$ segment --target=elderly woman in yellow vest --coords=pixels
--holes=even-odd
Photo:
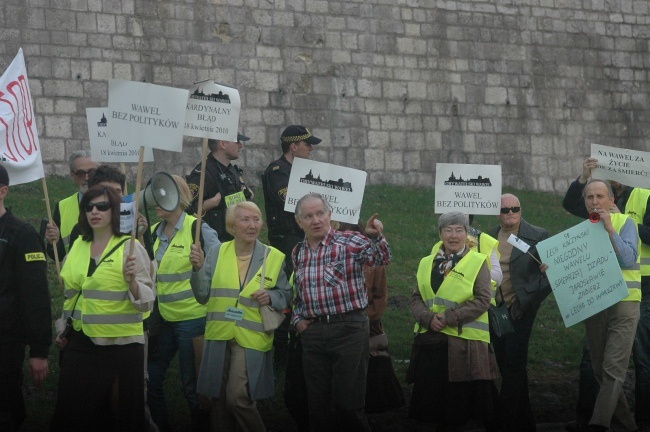
[[[290,304],[292,292],[284,270],[284,254],[274,248],[260,243],[258,238],[263,221],[259,208],[253,202],[241,202],[228,207],[226,214],[226,228],[235,239],[209,249],[204,262],[202,251],[193,247],[190,258],[195,271],[192,275],[191,286],[197,300],[208,305],[204,348],[196,391],[211,398],[212,404],[212,430],[221,432],[250,431],[266,431],[255,401],[273,396],[274,388],[272,361],[273,332],[265,333],[259,307],[269,305],[277,310],[282,310]],[[262,288],[262,270],[265,274]]]
[[[439,430],[460,431],[469,419],[483,423],[488,431],[495,430],[494,405],[496,401],[496,388],[493,381],[497,376],[497,365],[490,343],[488,316],[487,312],[492,296],[488,256],[471,250],[466,244],[469,227],[467,218],[463,213],[451,212],[440,216],[438,229],[442,243],[428,256],[421,260],[417,274],[418,287],[413,292],[410,303],[410,308],[416,321],[414,346],[406,381],[414,384],[409,413],[410,417],[422,422],[435,423]]]
[[[200,430],[209,422],[208,411],[200,411],[196,388],[197,378],[193,342],[193,338],[204,334],[205,328],[206,306],[198,303],[194,297],[190,284],[192,268],[189,258],[191,246],[194,242],[197,218],[184,212],[192,201],[191,193],[185,180],[179,176],[172,175],[180,194],[179,206],[170,213],[156,206],[156,214],[162,221],[152,227],[153,247],[155,258],[158,264],[157,279],[158,309],[161,317],[158,335],[156,355],[148,356],[148,373],[147,402],[153,419],[161,432],[168,431],[168,410],[164,390],[165,376],[170,364],[177,352],[179,364],[182,392],[189,405],[191,430]],[[217,233],[205,223],[202,223],[201,240],[207,250],[219,243]]]
[[[133,255],[129,255],[129,236],[120,234],[120,197],[113,189],[98,185],[89,189],[81,199],[79,223],[83,238],[76,241],[66,257],[61,273],[65,286],[64,316],[70,324],[69,329],[57,337],[59,343],[66,342],[66,349],[61,364],[57,402],[51,424],[51,431],[102,431],[106,430],[143,431],[145,422],[144,379],[144,354],[143,313],[151,310],[154,300],[153,283],[149,275],[150,262],[145,249],[138,242],[134,243]],[[110,413],[111,388],[116,381],[119,390],[117,411],[113,417]]]

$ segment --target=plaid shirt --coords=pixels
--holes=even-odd
[[[365,309],[368,305],[363,269],[364,263],[375,267],[389,264],[391,257],[391,251],[383,235],[373,240],[355,232],[341,232],[330,229],[326,236],[318,245],[316,251],[310,248],[307,241],[300,242],[294,250],[292,256],[294,267],[295,288],[296,292],[292,323],[319,316],[340,314],[352,311]]]

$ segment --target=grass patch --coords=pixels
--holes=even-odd
[[[390,341],[390,346],[399,378],[403,380],[411,350],[414,321],[407,306],[407,300],[416,285],[415,275],[420,259],[427,254],[438,239],[436,227],[438,217],[434,213],[433,203],[434,193],[432,189],[380,185],[367,187],[361,216],[365,220],[377,212],[385,227],[385,232],[393,252],[393,261],[388,269],[389,287],[389,307],[383,318]],[[582,325],[565,328],[552,294],[540,308],[532,335],[529,357],[529,372],[531,381],[544,382],[561,374],[568,380],[577,378],[583,331]],[[530,223],[543,227],[555,235],[581,221],[562,210],[561,197],[549,193],[507,190],[517,195],[522,203],[523,217]],[[39,389],[27,386],[29,415],[24,430],[47,430],[53,406],[58,376],[58,353],[54,347],[50,356],[52,371],[44,387]],[[12,186],[6,204],[11,207],[16,215],[33,223],[37,228],[41,218],[46,216],[41,182],[34,182],[27,185]],[[176,362],[174,362],[166,382],[172,424],[177,431],[189,430],[187,405],[181,394]],[[280,390],[274,398],[260,404],[264,418],[275,424],[284,424],[289,430],[293,427],[283,402]],[[49,193],[53,205],[57,201],[74,193],[75,187],[70,179],[48,178]],[[53,299],[53,316],[61,316],[62,295],[57,282],[53,264],[49,268],[50,283]],[[476,216],[474,225],[484,231],[497,224],[496,216]],[[258,191],[255,201],[263,209],[263,195]],[[261,240],[266,241],[266,229],[262,229]],[[134,190],[131,184],[128,190]]]

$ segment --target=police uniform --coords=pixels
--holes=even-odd
[[[47,278],[47,267],[43,242],[30,224],[17,218],[8,209],[0,219],[0,430],[18,430],[26,415],[22,392],[23,368],[25,345],[30,345],[30,358],[48,358],[49,348],[52,339],[51,322],[51,304]]]
[[[232,195],[239,192],[243,192],[245,199],[250,200],[252,196],[252,192],[249,187],[245,184],[243,177],[243,171],[237,165],[229,164],[227,167],[220,162],[210,152],[206,159],[206,168],[204,190],[204,200],[214,197],[217,193],[221,193],[221,200],[218,206],[205,213],[203,220],[218,233],[219,239],[222,243],[234,239],[226,230],[225,215],[227,207],[227,196]],[[187,211],[191,214],[196,214],[198,206],[198,197],[201,169],[201,163],[199,163],[186,178],[189,187],[193,195],[193,201]]]
[[[304,239],[304,233],[296,221],[293,213],[284,211],[284,207],[292,164],[283,155],[281,158],[271,163],[266,169],[262,177],[263,188],[268,230],[268,236],[270,244],[284,253],[287,258],[285,263],[289,276],[292,271],[291,253],[296,244]]]

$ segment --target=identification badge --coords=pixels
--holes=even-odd
[[[233,194],[228,195],[225,197],[226,201],[226,207],[230,207],[236,204],[247,201],[246,200],[245,196],[242,190]]]
[[[240,308],[230,307],[228,307],[226,312],[225,314],[225,318],[237,321],[242,321],[243,319],[244,314],[244,310]]]

